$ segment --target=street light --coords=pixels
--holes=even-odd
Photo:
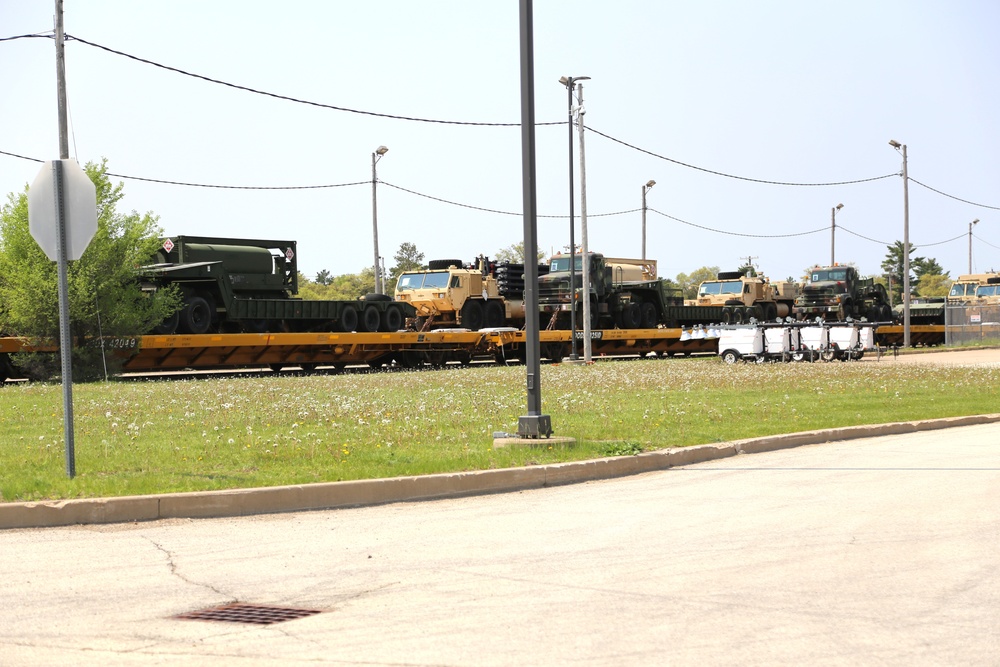
[[[908,181],[907,146],[891,139],[888,144],[901,152],[903,160],[902,175],[904,183],[904,228],[903,251],[903,292],[902,297],[904,321],[904,338],[903,342],[904,348],[908,348],[910,344],[910,256],[908,209]]]
[[[973,270],[972,265],[972,230],[973,226],[979,222],[979,219],[976,219],[969,223],[969,264],[968,273],[971,274]]]
[[[835,220],[837,211],[843,208],[844,204],[840,203],[833,208],[832,207],[831,220],[831,260],[830,265],[835,266],[835,231],[836,227]]]
[[[647,209],[646,200],[646,193],[656,184],[655,180],[649,180],[646,184],[642,186],[642,220],[641,259],[646,260],[646,213]]]
[[[578,81],[589,80],[591,77],[568,77],[562,76],[558,81],[567,88],[568,96],[569,163],[569,203],[570,243],[570,260],[571,330],[571,349],[570,360],[578,360],[576,338],[576,303],[575,280],[575,260],[576,256],[575,249],[574,196],[573,145],[573,98],[574,84]]]
[[[380,266],[380,259],[378,243],[377,206],[376,186],[377,182],[376,167],[377,162],[388,152],[388,148],[381,144],[372,154],[372,207],[373,229],[374,255],[375,285],[375,292],[382,295],[384,292]]]

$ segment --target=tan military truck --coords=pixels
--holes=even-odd
[[[715,280],[701,282],[696,300],[696,306],[724,306],[722,317],[724,323],[738,324],[747,322],[752,318],[761,321],[770,321],[791,316],[795,299],[799,293],[799,285],[790,281],[772,282],[765,276],[746,276],[739,272],[720,272]]]
[[[991,291],[988,287],[1000,284],[1000,273],[989,273],[960,275],[952,285],[947,299],[949,303],[976,303],[983,295],[977,293],[980,287],[987,287],[983,292]]]
[[[394,299],[413,305],[417,314],[409,326],[418,331],[445,328],[464,328],[472,330],[510,326],[521,327],[524,323],[524,264],[504,262],[492,262],[486,257],[480,256],[473,263],[465,264],[458,259],[431,260],[427,270],[405,272],[398,278]],[[548,266],[539,266],[539,275],[547,272]]]

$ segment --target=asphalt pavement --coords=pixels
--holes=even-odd
[[[496,494],[308,512],[0,531],[0,665],[16,665],[569,665],[1000,665],[1000,423],[987,424],[828,443],[726,458],[614,479]],[[313,610],[314,616],[268,625],[177,619],[180,614],[235,602]]]

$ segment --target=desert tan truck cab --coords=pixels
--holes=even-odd
[[[421,331],[444,328],[464,328],[472,330],[510,326],[521,327],[524,323],[524,264],[492,261],[481,255],[473,263],[465,264],[460,260],[431,260],[427,270],[409,271],[399,276],[394,299],[410,304],[416,309],[417,315],[411,323],[412,328]],[[548,267],[539,267],[541,273]]]
[[[773,321],[777,318],[784,318],[792,315],[794,302],[799,293],[799,287],[796,283],[787,281],[772,282],[765,276],[746,276],[738,272],[720,272],[715,280],[705,281],[700,285],[696,302],[697,306],[724,306],[723,323],[744,323],[753,318],[759,321]]]

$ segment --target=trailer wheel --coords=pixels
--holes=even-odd
[[[631,302],[626,304],[622,311],[622,325],[624,329],[639,329],[642,323],[642,315],[639,303]]]
[[[383,331],[392,332],[398,331],[402,327],[403,321],[403,315],[399,308],[389,305],[381,315],[381,326]]]
[[[641,310],[642,328],[647,329],[653,329],[657,328],[658,320],[658,315],[656,307],[652,302],[646,302],[642,304]]]
[[[831,346],[821,351],[820,357],[823,362],[829,362],[837,359],[840,355],[839,348],[835,342]]]
[[[721,357],[724,363],[729,364],[734,364],[739,361],[741,357],[739,353],[735,350],[731,349],[727,349],[722,353]]]
[[[479,302],[471,300],[467,300],[461,311],[462,321],[462,326],[476,332],[483,327],[484,315],[482,307]]]
[[[381,318],[378,307],[373,305],[367,305],[362,311],[360,321],[358,326],[360,331],[369,332],[377,332],[381,321]]]
[[[496,328],[504,326],[506,318],[504,308],[497,300],[487,302],[485,310],[485,326],[488,328]]]
[[[777,308],[776,304],[768,302],[764,307],[764,317],[766,321],[770,322],[774,322],[777,318]]]
[[[171,335],[177,332],[180,319],[180,311],[175,311],[173,314],[166,318],[159,324],[153,328],[152,333],[160,335]]]
[[[185,306],[180,312],[179,328],[183,333],[196,334],[205,334],[210,328],[212,320],[212,308],[207,299],[201,296],[195,295],[187,297]]]

